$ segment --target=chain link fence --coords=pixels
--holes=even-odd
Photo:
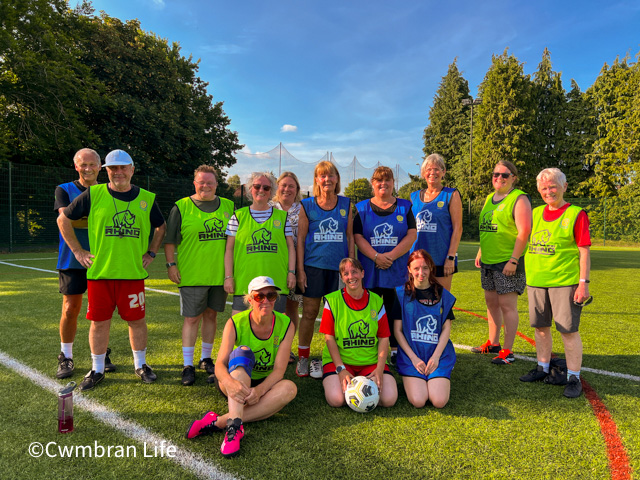
[[[54,247],[58,243],[57,214],[53,209],[56,185],[78,179],[75,169],[17,164],[8,162],[0,166],[0,218],[4,227],[0,230],[0,252],[10,252]],[[640,243],[640,199],[627,199],[613,198],[589,199],[567,199],[587,210],[591,223],[591,233],[595,243],[617,240],[633,243]],[[175,201],[194,193],[192,177],[176,178],[134,175],[132,183],[153,192],[164,215],[168,215]],[[464,199],[464,240],[478,240],[478,217],[484,202],[483,198],[469,202]],[[248,204],[247,199],[240,195],[233,199],[237,208]],[[108,181],[105,170],[101,170],[99,177],[101,183]],[[533,207],[542,204],[540,198],[533,197]],[[361,199],[353,198],[354,204]]]

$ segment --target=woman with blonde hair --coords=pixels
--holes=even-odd
[[[271,192],[275,190],[276,180],[269,172],[255,172],[250,175],[246,186],[248,197],[252,199],[252,205],[236,210],[229,220],[226,231],[227,238],[224,261],[225,272],[224,285],[226,293],[233,294],[232,315],[246,309],[243,299],[250,281],[257,275],[269,275],[281,286],[283,295],[276,303],[274,309],[283,314],[286,307],[286,296],[291,288],[295,287],[295,252],[292,229],[287,219],[287,212],[276,209],[269,204]]]
[[[317,379],[322,378],[322,366],[320,360],[315,360],[309,365],[310,346],[314,332],[315,320],[319,312],[322,296],[339,289],[339,262],[346,257],[354,257],[354,242],[352,230],[352,216],[349,198],[338,195],[340,191],[340,175],[335,165],[327,161],[322,161],[315,167],[313,191],[314,197],[303,199],[299,217],[298,231],[297,268],[297,283],[303,295],[303,312],[299,328],[298,364],[295,373],[301,377],[311,376]]]

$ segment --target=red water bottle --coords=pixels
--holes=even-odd
[[[59,390],[58,397],[58,429],[60,433],[69,433],[73,431],[73,391],[76,386],[76,382],[71,381],[66,386]]]

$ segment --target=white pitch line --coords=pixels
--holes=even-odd
[[[625,379],[633,381],[640,382],[640,376],[636,376],[617,372],[614,372],[586,367],[582,367],[581,371],[586,371],[602,375]],[[22,268],[57,274],[57,271],[47,270],[8,263],[9,262],[0,261],[1,264]],[[171,295],[179,296],[179,293],[145,287],[146,290]],[[534,358],[522,355],[514,355],[516,358],[527,361],[536,361]],[[454,347],[465,350],[471,350],[472,347],[464,345],[454,344]],[[227,302],[227,304],[231,304],[231,302]],[[317,318],[316,321],[320,321]]]
[[[32,261],[51,260],[56,260],[59,258],[57,257],[46,257],[44,258],[9,258],[6,260],[13,261]]]
[[[174,445],[167,439],[153,432],[134,421],[125,419],[121,415],[96,401],[86,398],[80,393],[74,393],[74,404],[79,408],[87,411],[96,419],[110,427],[119,431],[128,437],[142,444],[169,445],[175,447],[175,457],[168,456],[164,457],[176,463],[185,469],[190,471],[198,477],[204,479],[236,480],[236,478],[219,470],[217,466],[209,462],[198,454]],[[64,386],[1,351],[0,352],[0,363],[44,389],[56,395],[59,389]]]

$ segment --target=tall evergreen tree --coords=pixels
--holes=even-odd
[[[535,117],[531,91],[532,84],[529,76],[523,73],[523,64],[506,50],[500,55],[493,55],[492,63],[479,89],[479,95],[482,99],[482,104],[477,107],[476,121],[474,123],[474,150],[472,178],[472,198],[484,195],[491,191],[491,173],[498,160],[508,160],[515,164],[519,171],[519,186],[529,193],[535,191],[535,177],[538,172],[528,166],[532,164],[530,136]]]
[[[549,50],[545,48],[538,70],[534,73],[532,90],[533,100],[536,108],[534,127],[531,132],[531,156],[532,163],[527,165],[528,169],[540,171],[544,168],[559,167],[563,161],[562,154],[565,148],[567,126],[564,112],[566,104],[565,93],[561,80],[561,74],[553,71]]]
[[[630,65],[628,57],[621,60],[617,58],[611,67],[605,64],[595,82],[587,91],[588,97],[595,107],[597,119],[597,135],[592,152],[587,155],[587,160],[594,173],[585,183],[591,194],[598,196],[615,196],[620,188],[637,181],[640,164],[640,116],[637,112],[640,99],[640,73],[638,62]]]
[[[558,167],[564,172],[567,177],[569,188],[568,196],[580,196],[588,194],[586,182],[593,173],[587,161],[587,155],[591,152],[596,136],[595,110],[590,98],[580,91],[578,84],[572,79],[571,89],[566,96],[567,100],[564,119],[566,123],[566,138],[563,144],[563,149]]]
[[[468,168],[464,167],[468,164],[469,126],[469,119],[467,112],[463,110],[462,99],[470,98],[468,82],[461,74],[457,67],[457,58],[449,65],[447,74],[443,77],[439,87],[434,97],[434,102],[429,113],[429,125],[425,128],[423,137],[424,141],[423,151],[426,156],[437,152],[444,157],[447,167],[447,185],[458,187],[464,194],[468,189],[469,181]]]

